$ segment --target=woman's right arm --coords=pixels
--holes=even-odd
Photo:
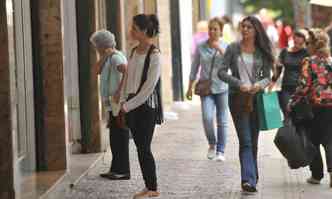
[[[200,65],[200,58],[199,47],[197,47],[195,51],[194,58],[193,56],[193,61],[191,66],[191,70],[189,78],[189,83],[187,93],[186,92],[186,96],[189,100],[193,97],[192,96],[193,85],[196,79],[198,70]]]
[[[218,73],[219,78],[223,81],[234,87],[240,88],[242,84],[242,81],[239,79],[228,73],[229,69],[237,66],[232,66],[232,59],[234,55],[232,48],[233,45],[231,45],[227,47],[227,48],[223,58],[220,64],[221,64],[221,67]]]
[[[287,50],[288,49],[283,49],[280,53],[277,61],[274,68],[273,67],[273,71],[272,82],[276,82],[279,78],[282,72],[283,64],[284,57]]]

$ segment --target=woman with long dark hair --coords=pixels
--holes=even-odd
[[[122,106],[122,112],[126,112],[126,118],[128,126],[130,129],[137,149],[139,161],[145,184],[145,188],[134,196],[135,199],[145,197],[155,197],[159,196],[159,192],[157,190],[157,180],[155,160],[151,151],[151,144],[156,123],[160,124],[162,121],[162,105],[160,93],[160,83],[161,69],[160,52],[153,43],[153,39],[159,34],[159,21],[155,15],[140,14],[133,17],[133,21],[131,29],[131,35],[132,39],[138,42],[138,46],[134,47],[130,55],[128,66],[128,80],[126,86],[126,92],[128,95],[128,99]]]
[[[241,21],[240,28],[242,39],[229,45],[225,53],[222,63],[222,67],[219,72],[220,79],[228,83],[230,87],[229,92],[229,105],[237,133],[240,147],[239,152],[241,168],[241,183],[243,191],[253,193],[257,191],[256,186],[258,179],[257,154],[258,150],[259,125],[256,98],[256,94],[261,91],[270,84],[270,76],[274,59],[271,43],[260,21],[255,16],[248,16]],[[227,73],[230,68],[231,74]]]

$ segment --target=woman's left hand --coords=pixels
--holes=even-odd
[[[120,101],[120,95],[121,95],[120,91],[118,91],[112,96],[112,99],[117,105]]]
[[[127,113],[127,111],[124,106],[124,103],[121,103],[120,107],[121,105],[120,112],[125,113]]]
[[[262,90],[261,86],[257,85],[253,85],[250,90],[249,92],[252,94],[255,94],[261,90]]]

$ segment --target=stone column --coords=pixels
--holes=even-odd
[[[101,152],[101,142],[100,119],[100,114],[98,80],[97,76],[92,68],[93,65],[96,61],[96,52],[92,47],[89,40],[90,36],[97,29],[96,9],[96,5],[94,1],[76,1],[77,16],[78,48],[79,75],[80,101],[81,124],[82,136],[82,153]]]
[[[0,114],[0,130],[1,134],[0,139],[0,177],[1,181],[0,192],[0,199],[14,199],[15,195],[13,179],[13,146],[11,120],[10,83],[9,64],[8,41],[7,23],[6,6],[6,1],[0,1],[0,60],[0,77],[1,81],[0,88],[0,105],[1,109]]]
[[[166,106],[170,105],[173,101],[172,84],[172,60],[171,31],[170,26],[171,22],[170,15],[171,17],[170,8],[170,4],[169,0],[156,0],[157,2],[157,13],[160,23],[161,32],[158,38],[162,56],[162,87],[163,101]]]
[[[46,134],[47,170],[59,170],[66,169],[66,128],[64,102],[64,77],[62,35],[61,0],[39,0],[39,49],[39,61],[42,68],[44,101],[43,107],[44,115],[43,114],[44,122],[44,133]]]

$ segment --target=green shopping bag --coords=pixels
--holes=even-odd
[[[260,130],[269,130],[282,127],[283,125],[278,97],[278,96],[276,92],[261,92],[257,94],[257,103],[259,120],[259,124]]]

